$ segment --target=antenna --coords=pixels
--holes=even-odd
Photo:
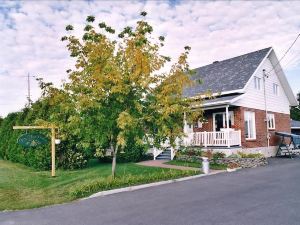
[[[31,99],[30,86],[30,75],[28,72],[27,77],[27,82],[28,96],[27,95],[28,103],[28,107],[32,106],[31,105],[31,101],[32,103]]]

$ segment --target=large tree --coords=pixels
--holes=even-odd
[[[102,21],[96,27],[95,16],[87,16],[83,37],[79,38],[72,34],[73,26],[69,24],[65,29],[70,33],[66,36],[62,37],[62,41],[67,41],[67,47],[72,57],[76,59],[75,69],[69,70],[69,81],[65,83],[62,91],[47,86],[43,88],[53,98],[53,104],[62,104],[62,110],[56,118],[66,130],[74,129],[82,139],[79,143],[85,147],[92,147],[100,149],[110,148],[113,156],[112,163],[112,176],[115,176],[117,153],[128,144],[128,139],[140,145],[151,140],[158,148],[167,138],[173,146],[176,138],[183,136],[183,114],[186,113],[187,118],[191,120],[202,115],[202,110],[191,111],[189,100],[182,97],[183,89],[188,86],[193,84],[189,77],[192,73],[187,62],[190,47],[186,46],[176,62],[166,71],[166,64],[172,59],[161,54],[161,48],[164,44],[164,37],[152,38],[153,27],[143,20],[138,21],[135,28],[126,27],[115,37],[115,30]],[[64,109],[71,113],[68,118],[62,121]],[[147,12],[142,12],[140,16],[145,17]]]

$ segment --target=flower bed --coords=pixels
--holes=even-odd
[[[210,163],[214,164],[227,165],[239,165],[236,167],[247,168],[251,168],[259,166],[264,166],[268,164],[267,160],[263,155],[259,153],[253,154],[248,154],[241,152],[225,157],[224,153],[215,152],[215,153],[211,150],[206,151],[202,151],[201,149],[190,148],[186,148],[176,154],[176,160],[178,161],[189,162],[202,162],[202,157],[204,156],[209,158],[210,162]]]

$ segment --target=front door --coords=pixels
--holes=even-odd
[[[221,128],[226,128],[226,112],[221,112],[219,113],[214,113],[213,116],[213,127],[214,131],[220,131]],[[229,111],[229,128],[231,128],[234,123],[234,115],[232,111]]]
[[[224,118],[223,113],[218,113],[216,114],[215,115],[215,127],[214,131],[220,131],[221,128],[224,128]]]

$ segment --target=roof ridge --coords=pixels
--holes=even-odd
[[[208,66],[215,64],[224,62],[230,60],[240,57],[251,54],[256,53],[260,51],[266,50],[268,49],[272,49],[272,47],[269,47],[261,49],[255,51],[249,52],[244,54],[229,58],[219,61],[218,60],[213,62],[217,62],[218,63],[214,63],[206,64],[206,65],[195,68],[194,69],[194,70]]]

